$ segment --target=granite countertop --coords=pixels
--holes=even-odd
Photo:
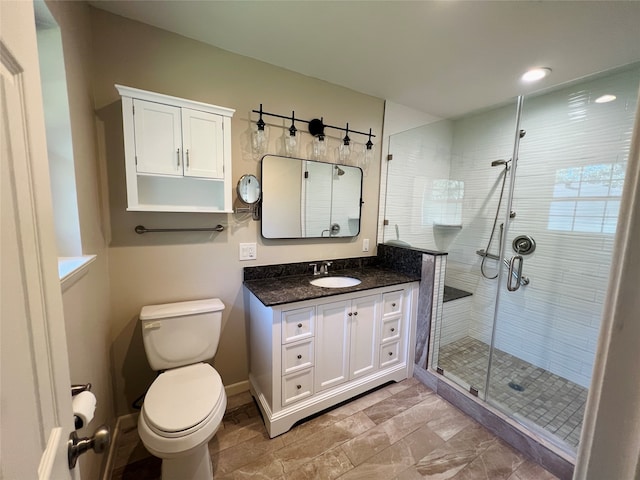
[[[327,276],[343,276],[359,278],[362,282],[356,286],[340,288],[325,288],[312,285],[308,281],[325,276],[297,275],[249,280],[244,280],[244,286],[250,291],[267,307],[301,301],[367,290],[375,288],[407,283],[420,280],[419,276],[405,274],[389,269],[377,267],[365,267],[361,268],[330,271]]]

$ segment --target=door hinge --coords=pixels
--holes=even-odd
[[[444,375],[444,370],[440,367],[436,367],[436,372],[441,375]]]
[[[393,159],[393,154],[388,154],[387,157],[387,161],[389,161]]]
[[[309,172],[307,171],[304,172],[304,177],[305,179],[309,178]]]
[[[135,155],[135,164],[137,167],[138,162],[137,155]]]
[[[389,225],[389,221],[388,219],[384,219],[383,224],[383,225],[387,226]]]
[[[134,116],[135,114],[135,105],[132,105],[132,110]]]
[[[475,388],[470,386],[469,388],[469,392],[473,395],[477,397],[478,397],[479,391]]]

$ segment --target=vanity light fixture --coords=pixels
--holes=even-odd
[[[265,129],[265,123],[262,117],[263,113],[262,108],[262,104],[260,104],[259,119],[256,123],[257,128],[252,134],[252,147],[255,154],[260,157],[266,152],[267,141]]]
[[[531,83],[542,79],[548,76],[552,72],[551,68],[547,67],[536,67],[529,70],[522,75],[521,80],[527,83]]]
[[[284,135],[284,144],[285,154],[291,157],[295,156],[297,148],[297,136],[296,138],[297,129],[295,126],[295,111],[292,111],[291,121],[291,125],[288,130],[289,130],[289,135]]]
[[[265,115],[283,119],[291,119],[291,125],[289,131],[290,135],[285,137],[285,149],[289,156],[289,150],[287,146],[287,139],[295,139],[298,130],[295,126],[295,121],[300,122],[307,123],[309,133],[314,137],[313,142],[312,154],[317,159],[324,159],[326,155],[325,129],[328,128],[345,132],[340,151],[348,158],[352,151],[350,133],[368,136],[368,141],[366,145],[366,151],[370,152],[371,160],[373,155],[372,150],[373,145],[371,138],[376,136],[372,134],[372,128],[368,133],[350,129],[347,122],[346,128],[329,125],[324,123],[323,117],[306,120],[295,117],[295,111],[290,117],[264,111],[260,103],[260,110],[252,110],[253,113],[259,114],[259,119],[256,123],[257,129],[253,144],[254,150],[256,153],[265,153],[267,142],[265,131],[265,123],[262,118]],[[257,147],[263,148],[259,152]],[[294,143],[297,145],[297,139]]]
[[[338,155],[341,163],[347,164],[351,153],[350,141],[349,132],[349,125],[347,122],[345,132],[346,132],[342,143],[339,148]]]
[[[372,163],[374,155],[373,146],[371,139],[371,128],[369,134],[369,138],[365,145],[364,153],[362,157],[361,167],[365,175],[368,170],[369,165]]]
[[[606,103],[614,101],[617,97],[615,95],[609,94],[605,94],[595,99],[595,103],[602,104],[602,103]]]

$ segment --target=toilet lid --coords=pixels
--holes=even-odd
[[[152,427],[163,432],[176,432],[190,429],[206,419],[217,404],[223,387],[219,374],[209,364],[201,363],[194,365],[168,370],[158,376],[149,389],[145,397],[143,407],[145,417]]]

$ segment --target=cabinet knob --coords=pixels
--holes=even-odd
[[[298,323],[297,326],[298,328],[302,328],[303,324],[302,323]]]
[[[299,383],[296,387],[298,390],[302,388],[302,387]]]
[[[351,316],[354,315],[350,312],[349,311],[348,316]]]
[[[392,303],[392,307],[396,307],[396,303]]]
[[[302,359],[302,355],[300,354],[298,355],[297,356],[298,359]]]
[[[358,314],[358,312],[354,312],[354,316],[357,316]]]
[[[388,354],[389,356],[393,356],[393,352],[389,352]]]
[[[395,331],[395,328],[391,328],[390,331],[393,332]]]

